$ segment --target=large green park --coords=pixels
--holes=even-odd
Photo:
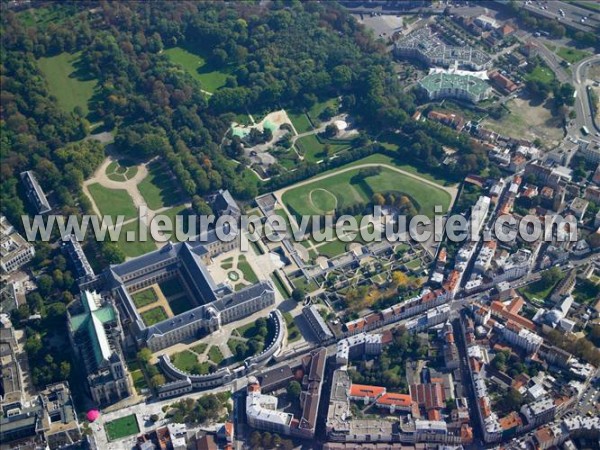
[[[413,204],[419,212],[431,216],[435,205],[442,205],[446,212],[451,202],[451,195],[442,188],[388,166],[380,166],[379,174],[363,177],[360,166],[340,169],[333,174],[318,176],[316,180],[287,190],[282,197],[283,201],[290,211],[297,216],[306,215],[320,215],[347,206],[359,203],[368,204],[375,193],[394,193],[408,196]]]

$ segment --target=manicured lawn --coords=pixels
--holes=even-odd
[[[537,66],[531,73],[527,75],[527,80],[534,80],[539,81],[545,83],[549,83],[553,81],[555,77],[554,73],[550,69],[546,67],[541,66]]]
[[[135,257],[156,250],[156,244],[151,238],[149,232],[147,240],[143,241],[139,241],[139,231],[138,220],[137,220],[123,226],[120,233],[118,243],[119,248],[121,248],[127,257]],[[131,241],[127,241],[127,235],[130,231],[134,233],[135,240]]]
[[[289,312],[285,312],[283,315],[286,323],[288,335],[288,342],[291,343],[300,339],[301,335],[300,331],[297,326],[292,316]]]
[[[198,362],[197,358],[198,358],[196,354],[188,350],[183,351],[172,355],[171,359],[174,365],[181,370],[186,372],[190,372],[197,363]]]
[[[245,280],[253,284],[258,282],[258,278],[247,261],[245,255],[241,255],[238,260],[237,268],[242,272]]]
[[[336,143],[333,139],[324,143],[319,140],[315,134],[312,134],[301,138],[296,141],[295,145],[304,156],[307,161],[315,162],[325,158],[328,156],[324,149],[327,142],[331,149],[331,154],[334,154],[338,152],[349,148],[351,146],[346,142]]]
[[[176,47],[165,50],[164,54],[174,63],[181,66],[185,70],[194,78],[200,82],[202,89],[209,92],[213,92],[225,85],[228,74],[228,69],[218,69],[214,67],[202,57],[181,47]]]
[[[108,178],[113,181],[126,181],[134,177],[137,173],[138,167],[134,165],[131,161],[123,160],[117,161],[112,161],[107,167],[105,171]]]
[[[155,302],[158,298],[154,288],[150,287],[142,291],[137,292],[131,296],[136,307],[140,308]]]
[[[232,268],[233,266],[233,258],[231,257],[224,259],[221,264],[221,268],[227,270]]]
[[[163,294],[166,298],[173,296],[182,292],[182,288],[179,280],[176,276],[175,278],[170,279],[163,282],[159,283],[159,286]]]
[[[218,365],[224,360],[224,357],[219,347],[212,345],[214,346],[211,346],[208,352],[208,359]]]
[[[310,131],[313,129],[311,124],[305,112],[299,111],[287,111],[289,117],[296,130],[299,134]]]
[[[556,280],[556,283],[548,285],[541,279],[533,283],[527,285],[520,289],[519,290],[527,299],[531,300],[534,298],[544,301],[547,298],[553,289],[560,280]]]
[[[418,176],[441,185],[454,185],[457,184],[445,179],[427,172],[422,168],[411,165],[398,163],[398,160],[386,155],[380,154],[373,154],[363,159],[344,165],[342,168],[352,167],[368,163],[376,163],[383,164],[398,168],[404,171]],[[401,144],[402,143],[388,137],[386,141],[380,139],[379,142],[386,148],[396,151]],[[335,169],[326,173],[332,173],[340,169]]]
[[[330,213],[334,211],[337,205],[337,198],[327,190],[317,189],[310,192],[310,199],[313,206],[318,209],[323,213]]]
[[[366,204],[370,201],[374,193],[394,192],[403,194],[409,197],[419,212],[430,216],[434,213],[434,205],[442,205],[445,211],[450,203],[450,194],[433,186],[425,184],[416,179],[396,172],[387,168],[383,168],[379,174],[365,178],[359,174],[360,169],[352,170],[334,175],[324,179],[288,190],[283,195],[283,200],[292,213],[298,216],[307,215],[316,215],[323,214],[319,204],[315,205],[311,198],[315,190],[326,190],[337,198],[337,208],[359,203]]]
[[[181,296],[176,299],[168,302],[174,315],[177,315],[182,313],[188,311],[194,307],[194,306],[190,300],[187,296]]]
[[[570,47],[562,47],[557,51],[557,55],[572,64],[593,55],[590,52]]]
[[[301,277],[291,280],[292,285],[296,288],[302,289],[305,293],[309,293],[317,289],[319,287],[318,286],[315,281],[311,279],[309,283],[305,278],[301,276]]]
[[[190,230],[189,219],[193,212],[184,205],[180,205],[171,208],[159,214],[168,217],[172,225],[172,230],[170,240],[174,242],[178,242],[187,240],[187,234]],[[193,224],[193,219],[191,223]]]
[[[138,393],[140,393],[142,389],[147,389],[148,387],[146,380],[141,369],[138,369],[130,372],[133,380],[134,386],[136,389]]]
[[[168,318],[166,312],[162,306],[158,306],[147,311],[141,314],[142,319],[146,326],[150,326],[154,324],[158,323]]]
[[[200,343],[190,348],[192,351],[200,355],[204,353],[205,352],[208,345],[205,343]]]
[[[271,274],[271,278],[274,284],[283,297],[284,298],[288,298],[290,294],[288,292],[284,284],[281,280],[279,276],[276,272],[275,272]]]
[[[239,335],[240,336],[247,339],[250,339],[255,336],[258,332],[258,327],[256,327],[254,321],[243,326],[238,328],[235,330]]]
[[[345,252],[347,248],[348,243],[340,241],[336,239],[336,240],[324,243],[323,245],[317,247],[319,254],[327,257],[332,258]]]
[[[137,216],[137,211],[129,194],[123,189],[109,189],[97,183],[95,183],[88,186],[89,191],[93,198],[96,205],[100,211],[101,214],[113,217],[113,222],[116,222],[116,216],[121,215],[125,216],[125,220],[133,218]]]
[[[158,162],[154,162],[148,167],[149,171],[148,175],[138,184],[138,188],[146,203],[149,209],[156,210],[168,206],[172,206],[176,204],[181,200],[181,196],[170,173],[163,165]]]
[[[82,110],[84,115],[87,115],[89,111],[88,104],[93,95],[97,83],[96,79],[91,77],[87,70],[82,65],[80,53],[70,54],[65,52],[56,56],[39,58],[38,64],[48,84],[49,93],[56,97],[59,106],[67,112],[72,112],[78,105]]]
[[[408,269],[413,270],[417,270],[421,267],[421,263],[422,264],[420,259],[415,259],[406,263],[405,265]]]
[[[114,420],[105,424],[104,427],[109,441],[113,441],[132,435],[136,434],[140,432],[135,413],[127,416]]]

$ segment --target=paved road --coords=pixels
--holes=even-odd
[[[587,86],[591,86],[591,80],[586,76],[587,70],[592,64],[600,64],[600,55],[597,54],[583,60],[572,66],[572,74],[573,72],[572,82],[576,90],[577,95],[575,105],[577,116],[571,130],[571,134],[579,135],[581,127],[585,125],[592,134],[600,131],[600,125],[597,127],[593,119],[587,90]]]
[[[537,1],[521,6],[526,10],[535,15],[556,20],[565,25],[586,32],[593,32],[595,27],[600,25],[596,14],[588,10],[579,7],[567,2],[557,1],[544,1],[540,2]],[[582,17],[587,17],[588,19],[581,23]],[[561,16],[560,9],[564,10],[564,16]]]

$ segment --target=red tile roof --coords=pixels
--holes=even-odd
[[[410,395],[406,394],[390,393],[386,393],[379,398],[376,403],[382,405],[392,405],[401,407],[405,408],[409,408],[412,404],[412,399]]]
[[[375,398],[380,396],[384,394],[386,390],[384,387],[365,385],[356,384],[352,384],[350,390],[350,397],[366,397]]]

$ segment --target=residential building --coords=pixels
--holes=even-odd
[[[43,390],[27,404],[17,403],[6,405],[0,420],[0,442],[7,448],[45,448],[53,450],[80,443],[83,437],[68,384],[63,382],[48,386]]]
[[[328,341],[334,338],[333,334],[322,317],[316,305],[312,304],[311,305],[305,306],[302,310],[302,314],[309,324],[312,330],[317,337],[320,342]]]
[[[246,416],[248,424],[252,427],[274,433],[283,434],[287,435],[291,434],[291,429],[294,418],[293,414],[277,410],[278,399],[274,396],[266,395],[262,394],[258,380],[254,377],[249,377],[248,382],[246,401]]]
[[[430,100],[435,100],[445,98],[455,98],[468,101],[474,103],[487,99],[491,93],[491,88],[483,79],[471,75],[447,71],[441,72],[431,73],[419,81],[419,85]]]
[[[579,151],[586,160],[594,164],[600,164],[600,141],[595,140],[589,141],[583,140],[579,140]]]
[[[31,260],[35,255],[34,247],[19,234],[3,215],[0,215],[0,268],[3,273],[9,273],[17,270]]]
[[[432,33],[429,28],[425,27],[414,31],[408,35],[400,39],[395,45],[394,54],[401,58],[416,58],[430,66],[450,67],[456,65],[460,68],[471,70],[480,71],[491,67],[492,61],[491,57],[484,52],[475,48],[468,46],[450,46],[445,44]]]
[[[44,214],[52,210],[44,192],[32,171],[25,171],[20,174],[23,185],[28,198],[35,208],[38,214]]]
[[[569,204],[569,208],[577,219],[581,221],[583,218],[587,209],[589,202],[581,198],[577,197]]]

